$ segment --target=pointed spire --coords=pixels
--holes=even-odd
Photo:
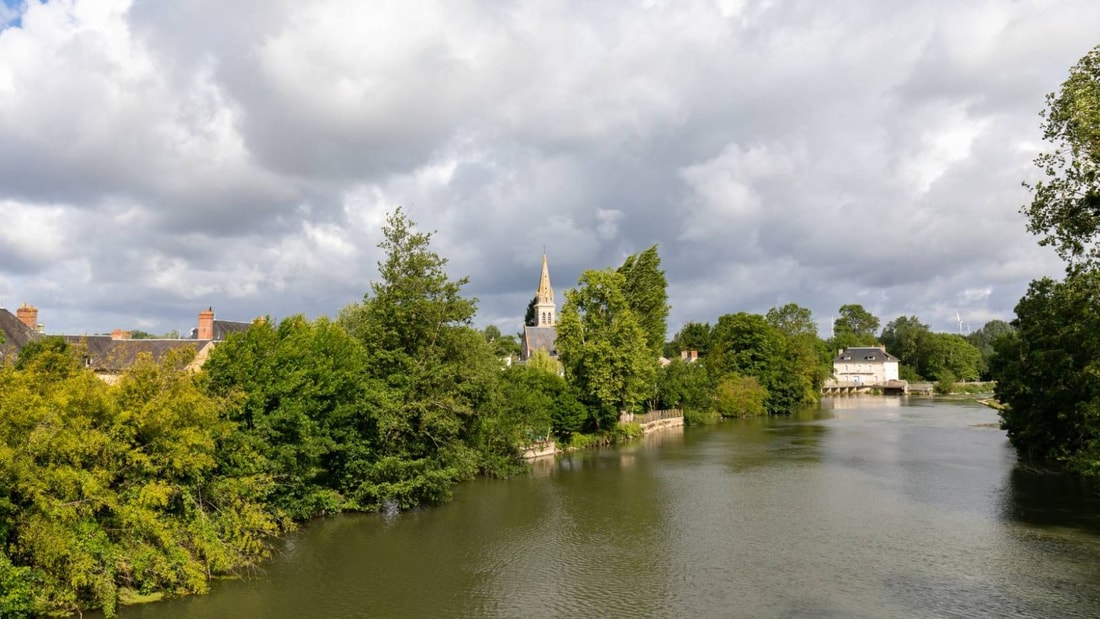
[[[548,262],[545,252],[542,258],[542,267],[540,281],[537,293],[537,304],[554,304],[553,290],[551,286],[548,268]]]
[[[536,303],[535,307],[538,320],[537,325],[541,327],[556,326],[556,312],[553,291],[550,281],[547,257],[544,250],[542,261],[542,267],[540,281],[536,296]]]

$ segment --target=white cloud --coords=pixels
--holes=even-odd
[[[46,324],[95,331],[133,323],[160,331],[191,323],[198,304],[214,304],[223,312],[328,315],[364,292],[375,274],[383,217],[399,204],[428,231],[455,275],[471,275],[470,292],[482,298],[481,322],[518,322],[532,291],[543,246],[549,251],[556,287],[569,287],[583,269],[617,265],[624,256],[658,242],[672,286],[673,324],[796,301],[824,315],[846,302],[865,302],[884,318],[914,313],[941,329],[953,325],[942,314],[952,303],[970,318],[1006,317],[1031,278],[1059,271],[1059,263],[1027,234],[1017,208],[1028,198],[1018,183],[1033,173],[1030,161],[1042,147],[1037,115],[1045,96],[1095,41],[1100,5],[1084,0],[1054,6],[1047,2],[795,3],[731,0],[642,1],[634,3],[433,1],[397,3],[259,1],[135,3],[124,1],[52,0],[27,3],[17,25],[0,29],[0,295],[25,298],[53,314]]]

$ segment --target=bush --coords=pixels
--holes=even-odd
[[[737,417],[760,416],[767,414],[766,404],[768,397],[768,390],[760,384],[757,378],[730,374],[725,377],[718,383],[716,400],[718,412],[724,417]]]

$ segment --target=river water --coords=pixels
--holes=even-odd
[[[537,463],[531,475],[505,480],[482,480],[460,486],[452,503],[409,513],[342,516],[312,523],[279,544],[277,556],[253,579],[218,582],[207,595],[124,609],[124,618],[335,617],[1100,617],[1100,497],[1098,489],[1067,478],[1020,470],[994,412],[973,403],[911,398],[850,397],[825,400],[819,409],[786,418],[755,419],[656,434],[627,447],[580,452]]]

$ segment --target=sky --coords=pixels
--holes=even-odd
[[[1008,319],[1032,279],[1061,274],[1061,262],[1029,234],[1019,209],[1030,197],[1021,182],[1038,177],[1032,159],[1044,149],[1039,113],[1077,60],[1100,41],[1100,3],[1093,0],[902,1],[602,0],[285,1],[3,0],[0,6],[0,306],[35,305],[48,333],[103,333],[116,328],[188,332],[207,305],[222,319],[335,315],[377,281],[382,223],[398,205],[426,232],[453,277],[470,277],[464,293],[480,299],[476,324],[516,333],[536,288],[545,247],[559,306],[583,270],[618,266],[627,256],[657,244],[669,284],[669,335],[689,321],[713,322],[723,314],[796,303],[811,309],[824,337],[840,305],[859,303],[885,322],[913,314],[936,330],[976,329],[990,319]]]

